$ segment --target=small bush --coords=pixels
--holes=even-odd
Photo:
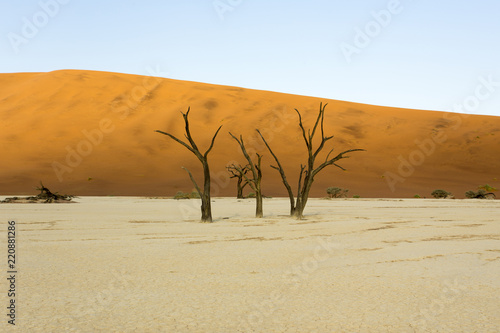
[[[421,196],[417,194],[413,196],[415,197],[413,198],[421,198]]]
[[[353,195],[353,198],[362,198],[358,195]]]
[[[467,198],[472,199],[493,199],[496,197],[494,193],[487,193],[484,189],[480,189],[476,192],[471,190],[466,192],[465,195]]]
[[[497,188],[495,188],[487,184],[480,186],[478,188],[480,191],[481,189],[487,192],[492,192],[497,191]]]
[[[181,199],[189,199],[189,195],[188,194],[181,191],[178,191],[174,196],[173,198],[178,200]]]
[[[434,190],[431,194],[433,197],[438,199],[443,198],[447,198],[451,196],[451,193],[444,190],[437,189],[439,190]]]
[[[181,191],[180,191],[176,193],[176,194],[173,198],[178,200],[181,199],[195,199],[200,198],[200,197],[197,191],[193,191],[190,193],[185,193]]]
[[[348,189],[344,189],[337,187],[328,187],[326,190],[326,191],[330,198],[338,198],[347,197],[347,192],[349,191]]]

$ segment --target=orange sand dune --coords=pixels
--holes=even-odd
[[[212,195],[217,196],[231,196],[235,194],[234,180],[229,180],[224,166],[233,161],[244,162],[236,142],[227,133],[242,134],[251,151],[263,153],[264,172],[263,185],[265,194],[271,196],[287,196],[277,172],[268,166],[274,162],[254,131],[259,127],[284,165],[291,184],[296,184],[300,162],[304,164],[307,154],[299,129],[294,108],[301,110],[306,125],[311,127],[321,102],[327,102],[325,121],[325,134],[336,135],[326,148],[335,146],[337,152],[352,148],[365,148],[366,152],[353,153],[351,158],[340,162],[347,172],[331,166],[318,176],[313,191],[312,196],[326,196],[325,189],[330,186],[350,188],[350,194],[365,197],[411,197],[416,194],[429,197],[432,190],[440,188],[453,192],[458,197],[464,197],[464,192],[485,183],[500,187],[500,117],[463,115],[450,113],[382,107],[263,91],[158,78],[104,72],[66,70],[46,73],[0,74],[0,144],[2,155],[0,162],[0,194],[34,194],[34,188],[40,180],[53,191],[78,195],[141,195],[170,196],[179,191],[191,191],[193,187],[182,166],[188,167],[202,184],[199,161],[186,149],[165,136],[154,132],[158,129],[183,137],[183,122],[180,111],[185,112],[189,105],[192,133],[199,146],[205,150],[219,124],[223,126],[210,157],[214,179]]]

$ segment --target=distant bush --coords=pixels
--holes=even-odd
[[[470,199],[493,199],[496,197],[494,193],[489,193],[485,190],[481,188],[477,192],[475,191],[470,190],[465,193],[465,196]]]
[[[480,191],[481,189],[487,192],[492,192],[497,191],[497,188],[495,188],[487,184],[480,186],[478,188]]]
[[[326,190],[326,191],[330,198],[338,198],[347,197],[347,192],[349,191],[348,189],[344,189],[337,187],[328,187]]]
[[[246,198],[255,198],[256,196],[257,195],[253,192],[251,192],[247,194]]]
[[[358,195],[353,195],[353,198],[362,198]]]
[[[451,195],[451,193],[444,190],[437,189],[439,190],[435,190],[430,194],[435,198],[449,198]]]
[[[421,198],[421,196],[417,194],[413,196],[415,197],[413,198]]]
[[[181,191],[180,191],[176,193],[176,194],[173,198],[178,200],[181,199],[196,199],[200,198],[200,197],[197,191],[193,191],[190,193],[185,193]]]

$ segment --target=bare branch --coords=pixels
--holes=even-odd
[[[200,152],[199,151],[199,150],[196,145],[196,144],[192,138],[190,131],[189,124],[188,116],[190,111],[190,107],[188,107],[188,109],[186,113],[185,114],[181,112],[185,122],[185,130],[186,134],[185,135],[186,137],[189,141],[193,150]]]
[[[232,177],[231,175],[230,178],[239,178],[239,174],[236,174],[233,169],[233,168],[227,167],[225,168],[227,169],[230,174],[231,172]],[[234,168],[235,169],[235,166]]]
[[[241,168],[241,167],[236,166],[237,170],[241,173],[242,177],[244,177],[246,182],[245,185],[246,187],[247,183],[255,192],[256,190],[255,184],[256,180],[257,179],[249,179],[246,174],[246,171],[244,174],[242,169]]]
[[[324,110],[325,110],[327,105],[329,104],[327,103],[326,103],[323,108],[323,114],[321,122],[321,134],[322,138],[325,138],[324,133]]]
[[[312,138],[314,137],[317,127],[321,120],[321,128],[323,128],[323,127],[324,111],[327,104],[323,107],[321,101],[320,106],[320,111],[319,113],[316,121],[311,134],[310,137],[310,141],[312,145]],[[323,140],[323,136],[322,134],[322,138]]]
[[[301,164],[301,169],[299,174],[298,187],[297,199],[299,199],[300,195],[300,194],[302,191],[301,186],[302,188],[302,179],[304,172],[304,170],[306,166]]]
[[[195,187],[201,199],[203,196],[202,192],[195,180],[192,174],[187,168],[183,167],[181,168],[185,170],[188,172],[189,176]]]
[[[204,157],[206,158],[208,154],[212,149],[216,138],[219,132],[222,127],[222,124],[217,130],[214,135],[212,139],[211,144],[207,151],[205,152]]]
[[[330,155],[334,150],[334,148],[332,148],[327,155],[325,159],[325,162],[328,161]]]
[[[296,108],[295,110],[299,117],[299,125],[301,129],[303,137],[305,141],[307,148],[309,149],[310,144],[306,136],[306,132],[302,122],[302,118],[300,113]]]
[[[358,151],[366,151],[363,149],[351,149],[340,153],[335,157],[322,163],[322,164],[312,171],[312,175],[313,177],[319,172],[327,166],[330,165],[334,165],[344,170],[346,170],[345,169],[334,163],[337,161],[341,159],[348,158],[351,156],[344,156],[345,154]]]
[[[189,150],[196,155],[196,151],[191,147],[187,144],[181,140],[177,138],[169,133],[158,130],[154,131],[168,136],[177,142],[181,144],[187,148]]]
[[[229,131],[230,136],[237,141],[240,146],[241,144],[241,143],[239,139],[230,132]]]
[[[237,166],[234,164],[231,165],[226,167],[226,169],[233,175],[229,178],[238,178],[243,177],[243,174],[245,174],[249,171],[249,166],[248,164],[246,165],[242,168],[241,166]],[[238,173],[235,173],[235,171],[238,171]]]
[[[230,132],[228,133],[237,141],[240,146],[241,149],[244,156],[247,160],[250,167],[250,171],[252,171],[253,177],[255,179],[257,179],[257,176],[258,174],[254,164],[252,161],[251,157],[249,155],[246,150],[242,136],[241,134],[239,138],[239,139]]]
[[[275,160],[278,166],[279,167],[272,166],[271,164],[271,167],[277,170],[282,170],[279,172],[283,171],[282,177],[283,175],[284,177],[284,171],[281,164],[269,145],[266,140],[263,136],[261,132],[257,129],[256,130],[260,136],[264,143]]]
[[[324,147],[325,143],[329,140],[333,138],[333,136],[329,136],[331,137],[323,137],[321,142],[319,146],[315,152],[314,151],[313,157],[316,158],[317,156]]]
[[[335,163],[331,164],[343,170],[344,171],[346,171],[346,169],[339,165]]]
[[[272,165],[269,166],[272,168],[278,170],[282,178],[283,183],[285,187],[286,188],[290,198],[291,208],[292,212],[295,206],[294,198],[292,189],[288,182],[283,168],[280,162],[267,142],[267,141],[263,136],[261,132],[257,129],[256,130],[260,136],[267,148],[275,160],[278,166],[277,167]]]

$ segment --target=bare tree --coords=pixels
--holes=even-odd
[[[250,167],[248,164],[243,167],[239,165],[232,164],[232,165],[226,167],[226,168],[231,175],[230,178],[236,178],[237,180],[237,198],[240,199],[244,198],[243,193],[244,186],[245,187],[249,184],[247,180],[243,178],[245,178],[246,173],[250,171]]]
[[[288,182],[283,168],[277,157],[272,150],[262,134],[257,130],[269,151],[276,161],[277,166],[270,166],[279,171],[282,181],[288,192],[290,200],[290,215],[301,219],[303,216],[303,212],[308,200],[310,190],[314,181],[315,176],[327,166],[333,165],[343,170],[346,170],[335,162],[341,159],[348,158],[346,154],[357,151],[364,151],[364,149],[352,149],[344,151],[331,158],[330,156],[334,149],[330,150],[325,159],[320,165],[315,166],[316,159],[324,147],[326,142],[334,137],[332,136],[325,136],[324,131],[324,114],[327,104],[323,105],[321,102],[319,113],[312,131],[309,129],[306,133],[300,112],[296,109],[299,119],[299,125],[308,153],[308,159],[306,165],[301,164],[298,183],[297,195],[295,200],[291,187]],[[321,138],[319,145],[316,149],[313,146],[313,140],[319,126]]]
[[[248,178],[241,168],[239,170],[243,175],[252,189],[254,190],[256,198],[256,218],[263,218],[263,208],[262,195],[261,182],[262,178],[261,163],[262,156],[257,153],[257,163],[255,164],[247,152],[244,143],[242,136],[238,138],[231,133],[229,133],[239,144],[243,154],[247,160],[250,170],[252,174],[252,179]]]
[[[213,136],[209,147],[204,154],[202,154],[193,139],[190,132],[188,116],[190,111],[189,107],[186,113],[181,113],[184,119],[185,125],[185,136],[189,142],[187,143],[168,133],[158,130],[155,131],[168,136],[185,147],[195,155],[199,159],[202,164],[204,176],[204,187],[202,192],[191,173],[187,168],[183,167],[188,173],[201,199],[201,211],[202,215],[201,220],[203,222],[212,222],[210,188],[211,182],[208,160],[208,154],[212,149],[216,138],[222,126],[219,127]]]

